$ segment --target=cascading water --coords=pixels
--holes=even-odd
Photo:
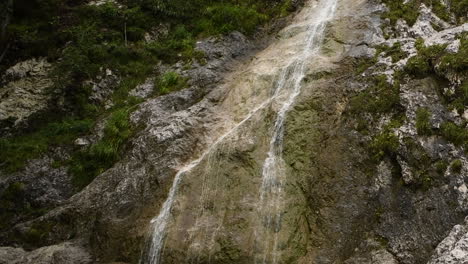
[[[256,263],[270,263],[274,264],[278,263],[279,256],[278,245],[278,234],[281,227],[281,206],[285,176],[284,161],[282,157],[283,149],[284,125],[287,113],[294,103],[296,98],[301,93],[301,83],[304,78],[306,70],[306,62],[319,52],[327,23],[333,16],[337,4],[337,0],[321,1],[320,12],[316,18],[312,20],[307,38],[306,44],[301,54],[289,65],[284,69],[279,84],[284,87],[278,87],[277,91],[282,91],[287,89],[286,87],[291,86],[290,90],[279,111],[274,126],[268,155],[264,163],[262,173],[262,184],[260,190],[260,202],[259,209],[261,224],[260,229],[256,233],[257,246],[262,253],[256,259]]]
[[[305,74],[307,62],[313,56],[317,54],[320,48],[327,22],[331,19],[336,8],[337,0],[321,0],[318,13],[307,21],[307,35],[301,50],[287,66],[280,72],[278,81],[270,97],[251,110],[248,115],[222,135],[195,160],[179,170],[175,177],[173,184],[158,216],[151,221],[151,236],[139,263],[146,264],[158,264],[161,260],[161,253],[167,233],[167,227],[171,217],[171,211],[180,185],[185,174],[195,168],[227,139],[237,131],[255,115],[264,110],[274,102],[281,102],[274,125],[269,146],[269,151],[262,170],[262,182],[260,190],[260,199],[258,208],[262,223],[256,234],[256,247],[260,253],[256,255],[256,262],[263,263],[277,263],[279,256],[277,243],[281,220],[281,206],[285,174],[282,156],[285,117],[297,98],[301,91],[301,84]]]

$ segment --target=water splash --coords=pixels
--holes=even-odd
[[[318,54],[324,38],[326,26],[333,16],[337,5],[337,0],[328,0],[321,2],[317,16],[313,18],[309,26],[307,38],[302,54],[293,61],[282,71],[280,83],[283,87],[278,87],[276,91],[283,91],[289,89],[289,93],[279,109],[273,129],[268,155],[264,163],[262,171],[262,184],[260,190],[260,196],[259,211],[261,224],[258,231],[256,229],[256,240],[257,250],[261,252],[256,257],[256,263],[268,263],[277,264],[281,253],[278,249],[278,237],[281,226],[283,195],[283,190],[286,176],[284,162],[282,155],[283,149],[284,125],[287,113],[291,108],[301,91],[301,85],[305,75],[307,62],[314,56]]]

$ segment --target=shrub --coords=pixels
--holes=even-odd
[[[170,92],[182,89],[187,85],[186,80],[187,79],[183,78],[178,74],[174,72],[167,72],[161,77],[157,83],[157,87],[159,92],[159,94],[166,94]]]
[[[405,71],[415,76],[420,77],[425,77],[430,74],[434,72],[434,68],[438,60],[443,54],[447,45],[436,45],[425,47],[423,39],[418,39],[415,45],[418,51],[418,55],[414,56],[409,59],[405,68]]]
[[[367,112],[374,113],[382,113],[389,112],[393,109],[398,107],[400,103],[400,99],[399,90],[400,87],[398,82],[396,80],[394,85],[389,84],[387,81],[386,76],[382,75],[374,78],[370,87],[366,90],[354,97],[350,101],[350,107],[352,112],[355,113]]]
[[[397,151],[399,146],[399,140],[397,136],[391,131],[389,129],[385,129],[383,132],[377,135],[373,138],[371,143],[370,145],[370,149],[373,156],[375,160],[381,160],[384,156],[388,155],[390,156],[394,155]]]
[[[419,135],[430,135],[431,133],[431,125],[430,121],[431,115],[427,108],[419,108],[416,113],[416,128]]]
[[[457,146],[461,146],[468,147],[468,136],[467,129],[462,127],[457,126],[455,123],[450,122],[446,122],[442,124],[441,129],[441,133],[443,137]]]
[[[461,160],[458,159],[458,160],[453,161],[451,165],[451,171],[455,173],[460,173],[463,167],[463,165],[461,161]]]
[[[50,146],[58,146],[56,145],[71,143],[77,137],[88,132],[93,125],[93,121],[88,119],[82,120],[66,119],[60,122],[52,122],[45,125],[34,132],[13,137],[0,139],[0,149],[3,149],[0,153],[0,167],[7,172],[14,172],[24,167],[27,160],[38,157],[50,148]]]
[[[125,108],[117,110],[111,114],[104,129],[104,137],[98,142],[94,144],[87,149],[79,152],[74,155],[70,162],[70,172],[74,175],[73,182],[78,188],[82,188],[89,184],[94,178],[112,166],[120,157],[120,152],[123,146],[132,134],[132,130],[129,119],[130,109]]]
[[[448,165],[448,163],[446,161],[442,160],[439,161],[434,164],[436,171],[440,174],[444,174],[447,169]]]
[[[384,14],[383,17],[390,19],[391,25],[395,25],[398,19],[403,18],[411,27],[415,23],[418,17],[419,1],[411,1],[405,4],[403,0],[382,0],[390,10]]]

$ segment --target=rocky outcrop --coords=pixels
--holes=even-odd
[[[447,121],[463,124],[462,117],[448,110],[436,92],[441,84],[432,78],[406,79],[400,88],[398,105],[386,113],[351,115],[349,109],[352,98],[374,84],[366,77],[383,74],[393,83],[395,71],[402,70],[409,57],[415,55],[416,37],[424,37],[427,43],[446,43],[454,53],[458,47],[453,37],[465,27],[452,27],[437,19],[426,7],[422,7],[422,15],[411,29],[401,21],[390,39],[385,39],[380,16],[384,8],[372,1],[341,0],[336,18],[328,28],[321,55],[307,62],[308,67],[300,96],[286,119],[282,167],[288,176],[284,184],[284,210],[281,214],[281,225],[276,226],[281,260],[287,263],[376,263],[381,264],[412,263],[462,263],[467,260],[466,223],[459,225],[468,210],[468,189],[465,183],[468,165],[463,147],[456,146],[438,135],[419,135],[416,126],[418,108],[427,108],[431,113],[429,128],[436,130]],[[190,68],[181,63],[170,66],[158,65],[159,72],[175,72],[189,80],[187,89],[158,97],[153,97],[157,79],[150,78],[129,93],[144,100],[131,115],[131,122],[140,129],[126,147],[122,159],[74,196],[65,168],[54,168],[51,155],[30,162],[25,170],[0,182],[0,187],[22,182],[30,201],[58,207],[31,221],[20,221],[3,236],[5,243],[29,246],[27,251],[20,248],[0,248],[0,260],[14,263],[105,263],[113,261],[137,263],[148,233],[151,219],[158,215],[176,173],[215,146],[183,179],[172,211],[164,253],[166,263],[250,263],[255,259],[255,233],[266,224],[257,215],[262,166],[267,155],[272,123],[280,103],[264,104],[279,82],[278,73],[301,46],[306,26],[300,23],[281,32],[274,43],[248,60],[243,59],[255,49],[255,44],[238,32],[219,38],[210,38],[197,43],[197,49],[205,54],[206,61],[194,61]],[[362,73],[356,73],[356,61],[373,57],[379,44],[390,46],[399,41],[408,55],[396,62],[386,53],[379,55],[377,64]],[[384,131],[397,139],[395,148],[376,162],[370,147],[374,138]],[[96,101],[105,102],[110,94],[105,76],[95,83]],[[76,139],[76,146],[88,146],[95,139],[91,136]],[[461,168],[456,172],[445,164],[459,159]],[[446,29],[438,32],[431,30],[433,22]],[[27,241],[32,237],[41,240],[32,247]],[[369,123],[366,131],[357,128],[364,122]],[[83,240],[82,244],[74,242],[77,237]],[[303,12],[297,19],[308,18]],[[14,240],[25,237],[27,242]]]
[[[27,252],[20,248],[0,247],[0,264],[65,264],[63,263],[72,264],[88,264],[93,263],[90,255],[80,246],[69,242],[42,248],[29,252]]]
[[[2,86],[0,89],[0,118],[1,130],[17,126],[35,114],[46,109],[50,100],[53,96],[52,86],[52,82],[48,77],[48,75],[51,65],[43,58],[21,62],[8,69],[2,78]]]
[[[448,264],[463,263],[468,260],[468,230],[467,226],[468,222],[466,218],[463,224],[454,226],[450,233],[437,247],[434,254],[428,264]]]

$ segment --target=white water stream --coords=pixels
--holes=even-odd
[[[260,190],[260,199],[259,212],[262,223],[260,230],[256,230],[256,242],[262,244],[259,247],[263,254],[256,258],[256,263],[270,263],[274,264],[278,263],[279,256],[278,245],[278,234],[281,227],[281,218],[284,184],[286,175],[284,167],[284,161],[282,156],[283,150],[284,125],[287,113],[291,108],[295,101],[296,97],[300,94],[303,80],[305,76],[307,62],[314,56],[318,54],[324,38],[324,34],[328,21],[332,18],[336,8],[337,0],[329,0],[320,2],[319,11],[310,22],[305,46],[301,54],[287,67],[282,72],[281,77],[279,91],[290,89],[289,95],[284,101],[278,113],[273,129],[273,134],[270,143],[270,148],[262,169],[262,184]]]
[[[175,177],[167,198],[162,207],[158,216],[151,220],[151,237],[148,245],[140,261],[143,264],[159,264],[161,260],[161,253],[167,233],[167,226],[171,218],[171,211],[181,182],[185,174],[195,168],[227,138],[233,134],[256,114],[276,100],[280,102],[280,107],[272,132],[268,156],[264,163],[262,173],[262,183],[260,191],[259,214],[263,222],[263,227],[255,234],[257,243],[265,243],[261,248],[260,258],[256,258],[256,262],[274,264],[278,262],[279,254],[277,249],[278,231],[280,227],[281,207],[285,174],[282,155],[284,130],[284,124],[287,113],[294,104],[296,97],[300,94],[302,81],[305,75],[308,61],[319,52],[327,23],[333,16],[338,0],[321,0],[315,14],[307,22],[307,32],[303,47],[299,54],[295,55],[293,60],[281,72],[277,84],[271,96],[251,111],[247,116],[219,138],[195,160],[179,170]]]

